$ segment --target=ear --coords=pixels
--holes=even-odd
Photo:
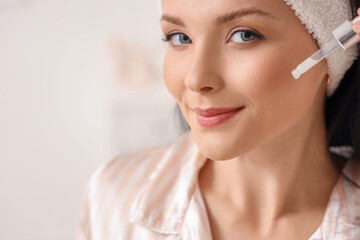
[[[328,86],[330,83],[331,82],[331,78],[330,78],[329,74],[326,74],[324,78],[326,82],[326,86]]]

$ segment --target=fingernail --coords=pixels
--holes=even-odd
[[[354,23],[360,21],[360,17],[358,16],[354,18],[352,22]]]

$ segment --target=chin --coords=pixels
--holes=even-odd
[[[214,152],[210,150],[211,151],[204,150],[200,148],[199,149],[200,153],[207,158],[216,161],[225,161],[230,160],[234,158],[239,155],[232,154],[234,155],[232,155],[228,154],[223,151]]]
[[[193,133],[194,139],[200,153],[204,156],[212,160],[223,161],[229,160],[239,156],[249,151],[248,144],[244,145],[238,143],[244,142],[244,141],[227,138],[224,139],[219,137],[213,138],[210,136],[205,136],[201,133],[199,134]]]

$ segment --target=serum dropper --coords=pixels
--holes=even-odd
[[[360,16],[359,18],[355,18],[352,22],[348,21],[344,22],[332,31],[334,38],[327,43],[323,45],[324,46],[296,67],[292,72],[293,78],[297,79],[306,72],[318,63],[332,52],[339,47],[342,47],[345,51],[360,41],[360,36],[356,34],[353,30],[353,24],[358,21],[360,21]]]

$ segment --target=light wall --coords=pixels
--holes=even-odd
[[[165,45],[161,41],[158,10],[155,0],[106,0],[0,0],[0,200],[0,239],[23,240],[60,240],[73,239],[78,221],[79,207],[83,190],[89,177],[100,164],[111,159],[120,153],[150,146],[166,144],[177,136],[173,113],[174,102],[166,90],[162,80],[161,66]]]

